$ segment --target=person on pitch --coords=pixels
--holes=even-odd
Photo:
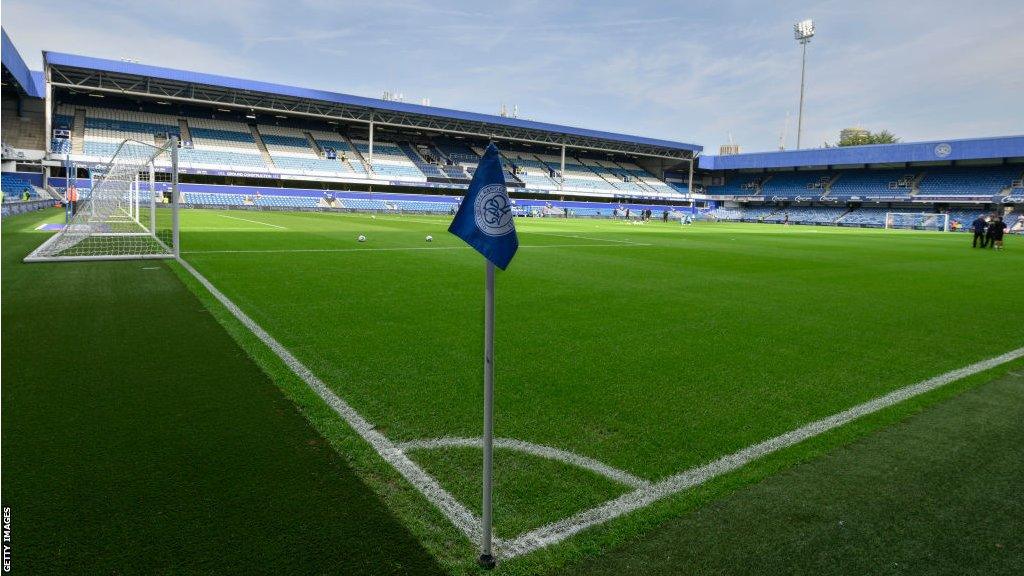
[[[1003,238],[1006,227],[1005,223],[1000,216],[996,216],[989,224],[987,234],[989,244],[988,248],[994,248],[1001,251],[1003,247]]]
[[[979,215],[972,223],[972,227],[974,235],[973,238],[972,247],[976,248],[980,239],[982,248],[985,248],[987,244],[986,231],[988,224],[985,219],[984,215]]]

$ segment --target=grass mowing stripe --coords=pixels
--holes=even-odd
[[[524,554],[556,543],[591,526],[597,525],[714,478],[737,469],[756,459],[804,441],[862,417],[879,411],[914,397],[931,391],[963,378],[977,374],[1024,357],[1024,348],[1020,348],[995,357],[961,368],[897,390],[834,415],[749,447],[704,466],[678,474],[645,488],[641,488],[605,504],[507,541],[499,551],[502,556],[509,558]]]
[[[49,210],[2,219],[3,448],[2,489],[4,510],[10,509],[13,541],[9,544],[14,574],[410,574],[440,574],[443,569],[343,458],[329,446],[292,403],[211,316],[168,266],[175,263],[121,262],[22,264],[21,258],[48,236],[33,230],[39,221],[63,221],[62,210]]]
[[[329,405],[365,440],[376,450],[378,454],[411,483],[461,531],[471,540],[478,538],[481,531],[480,521],[438,484],[436,480],[425,472],[349,405],[332,391],[290,352],[258,325],[202,275],[184,260],[179,259],[179,263],[256,336],[276,354],[282,361]]]

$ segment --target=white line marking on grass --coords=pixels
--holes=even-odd
[[[350,427],[372,446],[381,457],[404,477],[451,521],[453,525],[472,541],[478,540],[481,532],[481,521],[449,493],[432,477],[410,459],[391,441],[375,429],[373,425],[329,388],[288,350],[247,315],[200,273],[184,260],[179,258],[181,265],[194,277],[244,325],[267,346],[298,376],[346,421]]]
[[[182,251],[183,254],[213,254],[217,253],[230,254],[245,254],[250,253],[254,254],[267,253],[338,253],[361,252],[398,251],[466,250],[473,249],[469,246],[459,245],[455,246],[411,247],[348,248],[298,249],[250,249],[228,250],[204,250]],[[621,245],[603,244],[562,244],[540,245],[520,245],[520,249],[568,248],[589,247],[623,247],[652,246],[648,244],[634,243]]]
[[[500,551],[502,557],[511,558],[554,544],[586,529],[651,504],[656,501],[701,484],[726,473],[736,470],[761,457],[794,445],[860,418],[961,379],[1023,357],[1024,347],[1003,354],[894,391],[836,414],[751,446],[707,464],[672,476],[648,486],[623,495],[604,504],[523,534],[505,542]]]
[[[252,223],[275,228],[280,229],[287,229],[286,227],[278,225],[249,219],[227,215],[221,214],[216,214],[221,217]]]
[[[195,231],[219,231],[217,232],[226,231],[255,231],[264,230],[263,228],[246,226],[232,227],[212,227],[190,226],[181,229],[188,232]]]
[[[440,224],[446,228],[450,221],[443,218],[444,215],[438,215],[437,219],[433,220],[426,220],[409,217],[405,217],[394,215],[376,215],[373,219],[369,214],[353,212],[317,212],[316,214],[325,214],[344,217],[354,217],[374,221],[397,222],[410,222],[430,224]]]
[[[530,230],[524,230],[525,233],[551,236],[595,241],[633,245],[644,245],[648,246],[651,244],[644,244],[627,240],[619,240],[604,238],[598,238],[583,236],[552,233],[544,232],[538,232]]]
[[[509,438],[494,438],[494,447],[514,450],[544,458],[558,461],[594,472],[616,482],[636,488],[650,486],[649,482],[627,472],[602,463],[594,459],[556,448],[552,447]],[[404,452],[422,449],[438,449],[450,447],[465,447],[482,448],[482,438],[446,437],[432,439],[416,440],[400,443],[396,446]]]
[[[753,445],[709,463],[650,484],[633,476],[631,482],[645,482],[634,490],[595,507],[522,534],[512,539],[495,539],[494,544],[499,556],[506,559],[529,553],[562,541],[584,530],[626,514],[740,468],[757,459],[817,436],[865,416],[964,378],[1024,357],[1024,347],[902,388],[786,433]],[[432,477],[405,455],[404,450],[449,443],[477,446],[480,440],[455,438],[406,442],[399,446],[374,429],[373,425],[331,390],[289,351],[265,331],[187,262],[179,258],[181,265],[330,406],[393,467],[433,504],[460,531],[474,543],[481,533],[481,521],[459,502]],[[503,438],[507,446],[532,452],[542,452],[548,457],[579,463],[592,470],[601,469],[606,473],[628,474],[591,459],[553,448]]]

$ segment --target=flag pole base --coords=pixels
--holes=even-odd
[[[492,569],[496,567],[496,560],[494,556],[490,554],[482,554],[478,559],[478,565],[486,569]]]

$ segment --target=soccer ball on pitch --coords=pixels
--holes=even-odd
[[[433,239],[431,235],[427,235],[425,239],[427,243],[432,242]]]
[[[357,239],[358,242],[364,242],[366,241],[366,237],[363,235],[359,235]]]
[[[376,215],[371,215],[371,219],[376,219]]]

